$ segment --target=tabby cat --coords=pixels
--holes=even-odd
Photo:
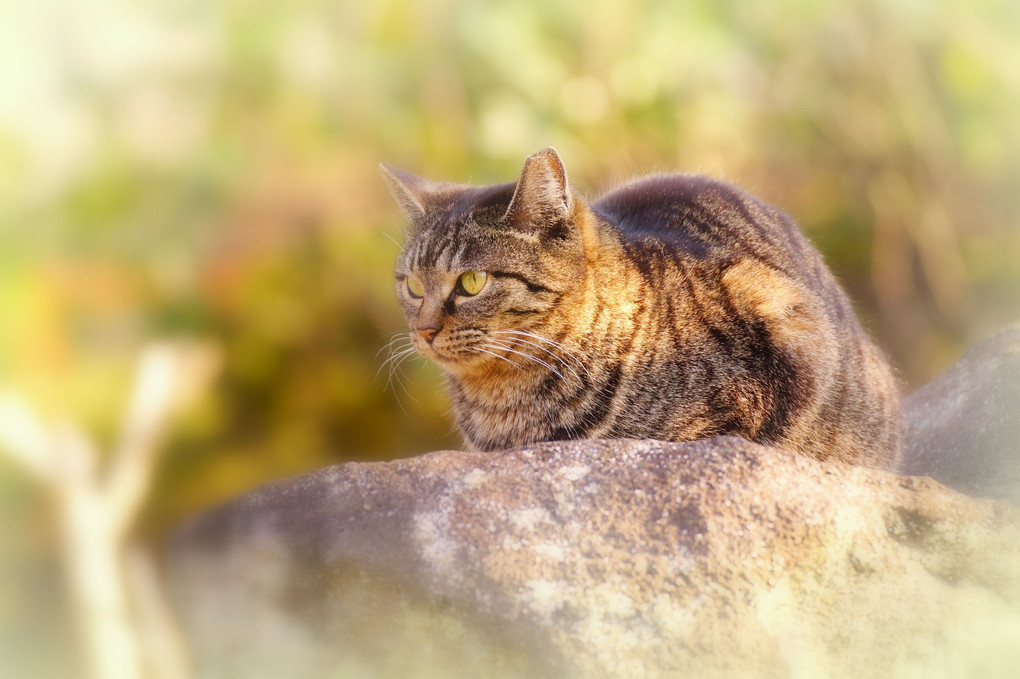
[[[726,182],[693,175],[654,175],[623,185],[591,204],[569,186],[564,165],[552,147],[528,158],[516,183],[485,187],[435,183],[383,165],[385,175],[410,224],[396,267],[396,291],[408,322],[414,347],[446,371],[456,419],[467,445],[474,450],[497,450],[538,441],[586,438],[648,438],[682,441],[730,434],[805,454],[877,467],[892,467],[899,448],[899,397],[889,366],[855,319],[851,304],[819,256],[786,215]]]

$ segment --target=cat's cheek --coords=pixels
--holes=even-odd
[[[415,300],[410,298],[406,295],[402,295],[399,299],[404,316],[410,330],[413,321],[417,316],[423,300]]]
[[[461,300],[456,304],[455,309],[457,316],[467,322],[474,322],[482,319],[489,318],[498,313],[506,306],[506,295],[496,290],[490,291],[488,286],[477,295]]]

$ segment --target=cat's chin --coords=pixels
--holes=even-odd
[[[477,357],[473,355],[450,350],[446,348],[422,343],[418,343],[416,347],[419,353],[426,358],[438,365],[446,371],[455,373],[463,371],[466,366],[480,362]]]
[[[484,371],[490,370],[493,363],[498,361],[490,356],[479,352],[467,350],[453,350],[449,348],[426,345],[419,348],[419,352],[428,359],[435,363],[445,371],[455,376],[465,376]]]

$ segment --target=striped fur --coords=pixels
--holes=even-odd
[[[653,176],[630,183],[589,204],[568,186],[562,163],[552,148],[529,158],[517,183],[488,187],[436,184],[387,167],[391,188],[410,218],[406,244],[396,266],[397,289],[416,349],[445,368],[458,425],[470,449],[497,450],[537,441],[603,437],[646,438],[680,441],[730,434],[810,455],[879,467],[891,467],[899,451],[899,397],[889,366],[857,322],[849,302],[820,257],[787,216],[727,183],[686,174]],[[489,272],[488,284],[475,297],[456,293],[457,276],[472,269]],[[406,289],[409,275],[424,284],[425,295],[417,300]],[[423,327],[440,328],[431,344],[416,330]]]

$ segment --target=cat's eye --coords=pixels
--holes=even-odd
[[[407,289],[411,297],[418,299],[422,298],[424,296],[425,292],[423,284],[417,279],[409,276],[406,280]]]
[[[472,296],[478,294],[485,286],[487,279],[487,273],[483,271],[470,271],[461,275],[458,280],[460,291],[467,296]]]

